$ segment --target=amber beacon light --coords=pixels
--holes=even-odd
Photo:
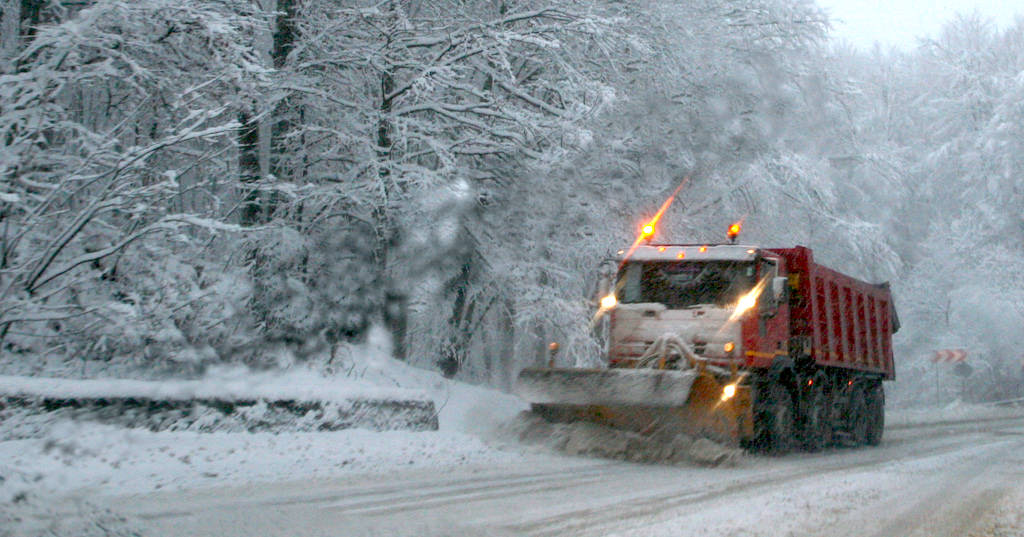
[[[641,239],[645,241],[649,241],[653,236],[655,232],[655,227],[653,223],[648,223],[642,227],[641,232]]]
[[[734,244],[741,230],[741,222],[736,222],[729,226],[727,231],[727,235],[731,242]]]

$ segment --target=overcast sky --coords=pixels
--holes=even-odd
[[[844,39],[861,49],[870,49],[877,40],[884,48],[893,47],[908,49],[914,46],[918,37],[935,37],[944,23],[952,18],[955,13],[977,11],[982,15],[994,19],[1000,28],[1004,28],[1013,22],[1015,14],[1024,15],[1024,0],[817,0],[817,3],[829,11],[833,20],[833,37]]]

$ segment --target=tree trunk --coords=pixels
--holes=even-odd
[[[391,124],[387,116],[391,112],[392,102],[388,96],[394,89],[394,77],[388,72],[381,74],[381,93],[382,97],[379,109],[381,116],[377,130],[377,140],[379,164],[378,176],[382,186],[381,190],[384,194],[373,211],[376,241],[374,260],[380,275],[379,281],[390,287],[387,275],[388,251],[393,245],[396,239],[392,226],[389,208],[393,189],[393,180],[388,163],[391,159],[392,142],[390,134]]]
[[[41,9],[44,4],[44,0],[0,0],[0,7],[2,11],[0,15],[0,73],[12,72],[15,68],[14,59],[21,50],[22,39],[34,35],[35,27],[39,22]],[[4,241],[0,245],[3,249],[3,259],[0,268],[6,268],[8,251],[7,240],[7,223],[1,215],[0,220],[4,221]],[[12,322],[6,322],[0,328],[0,352],[3,352],[4,342],[11,326]]]
[[[273,46],[271,54],[274,67],[280,69],[285,66],[288,54],[293,48],[298,32],[296,21],[301,4],[301,0],[277,0],[277,10],[279,14],[276,20],[276,27],[273,36]]]
[[[19,51],[19,40],[21,25],[21,0],[2,0],[2,14],[0,14],[0,72],[10,72],[13,68],[13,59]]]
[[[406,339],[408,319],[408,298],[405,294],[392,291],[385,296],[386,303],[384,310],[385,321],[392,336],[392,354],[395,359],[404,360],[407,358],[407,344]]]
[[[382,186],[383,197],[373,211],[376,241],[374,260],[379,288],[385,291],[385,296],[405,296],[402,292],[395,289],[395,285],[389,274],[389,250],[398,244],[400,237],[392,221],[389,207],[394,193],[394,179],[388,164],[392,158],[393,142],[391,136],[392,125],[388,117],[392,109],[392,95],[395,85],[394,77],[388,65],[380,76],[381,99],[379,109],[381,118],[377,126],[377,141],[379,163],[378,176]],[[394,323],[387,320],[388,312],[385,311],[385,319],[390,329],[396,358],[404,359],[405,347],[405,339],[404,312],[402,313],[403,323]],[[392,1],[387,8],[394,13],[395,6]],[[390,306],[386,304],[385,310]]]
[[[499,343],[496,350],[501,366],[502,375],[500,387],[507,392],[511,391],[517,369],[515,347],[515,304],[513,299],[509,297],[504,298],[505,307],[500,310]]]
[[[42,12],[47,3],[47,0],[20,0],[20,34],[25,37],[30,38],[35,35],[36,28],[42,21]],[[9,3],[17,3],[13,1]]]
[[[534,325],[535,342],[533,351],[532,364],[536,366],[547,366],[549,361],[549,356],[548,341],[549,337],[547,327],[543,322],[539,321]]]
[[[481,356],[485,373],[485,377],[487,385],[492,386],[497,386],[498,378],[497,366],[494,356],[497,351],[496,338],[493,330],[487,329],[486,323],[486,319],[481,322],[484,323],[484,328],[481,332],[482,347]]]
[[[297,170],[287,156],[289,151],[284,141],[289,132],[304,121],[301,105],[296,103],[292,97],[287,97],[275,104],[269,119],[269,174],[278,180],[285,178],[295,179],[305,173],[305,165],[300,165]],[[276,16],[271,51],[271,62],[275,69],[283,69],[287,64],[287,58],[298,37],[298,30],[296,22],[301,6],[301,0],[276,0]],[[268,199],[263,200],[264,211],[268,216],[274,213],[278,200],[273,195]],[[302,139],[300,147],[305,145]],[[294,121],[297,114],[298,122]]]
[[[255,120],[249,112],[241,111],[238,115],[240,127],[238,137],[239,154],[238,159],[240,181],[246,185],[253,185],[260,180],[261,174],[259,155],[259,122]],[[240,223],[244,226],[253,226],[262,223],[263,208],[259,191],[253,187],[245,193],[240,215]]]
[[[449,283],[445,295],[455,294],[451,312],[448,319],[448,337],[442,345],[441,354],[438,366],[446,377],[451,378],[461,369],[465,359],[465,355],[471,335],[468,329],[474,306],[467,296],[468,287],[470,283],[472,271],[471,263],[467,261],[461,268],[459,274]]]

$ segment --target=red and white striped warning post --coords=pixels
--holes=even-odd
[[[944,350],[939,350],[935,352],[932,358],[932,362],[939,363],[960,363],[965,361],[967,353],[964,349],[946,349]]]

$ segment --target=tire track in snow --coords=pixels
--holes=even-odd
[[[998,443],[1000,436],[993,431],[978,432],[972,430],[963,432],[963,436],[947,437],[943,445],[908,452],[904,447],[915,442],[903,441],[884,444],[882,448],[864,449],[848,452],[859,456],[857,461],[835,466],[833,457],[843,451],[826,453],[815,457],[815,465],[792,470],[775,471],[756,479],[738,479],[722,485],[701,486],[680,491],[669,496],[653,495],[635,497],[627,505],[618,501],[589,507],[525,523],[506,526],[510,530],[535,537],[552,537],[568,535],[604,535],[632,519],[649,519],[664,514],[669,514],[683,507],[708,502],[717,502],[730,495],[746,494],[806,479],[816,479],[826,476],[884,465],[902,460],[917,460],[946,454],[976,446],[975,433],[989,436]],[[935,438],[934,433],[913,438],[919,441]],[[938,433],[946,432],[947,427]]]
[[[572,458],[570,468],[525,471],[521,466],[492,467],[479,474],[470,474],[466,468],[451,468],[452,476],[409,478],[407,473],[397,472],[395,480],[382,486],[383,476],[360,476],[365,482],[320,483],[316,493],[302,483],[261,485],[257,496],[238,491],[185,492],[172,494],[169,501],[135,509],[138,517],[178,527],[179,523],[199,528],[227,519],[268,520],[265,534],[295,535],[287,530],[296,517],[319,519],[333,528],[357,522],[373,529],[365,535],[419,535],[424,534],[455,535],[474,530],[481,535],[603,535],[682,516],[687,505],[719,507],[732,499],[804,480],[951,453],[985,442],[1012,441],[1007,425],[1020,427],[1020,417],[990,422],[915,426],[897,429],[879,448],[828,451],[820,454],[773,458],[755,458],[735,469],[714,469],[644,465],[611,461],[583,464]],[[390,533],[382,528],[404,527],[414,520],[444,525],[424,532]],[[287,529],[280,532],[269,531],[271,523]],[[446,528],[460,531],[444,533]]]
[[[975,456],[963,458],[946,467],[943,472],[908,473],[909,480],[899,479],[882,489],[882,494],[865,504],[846,503],[857,506],[840,515],[836,524],[828,524],[829,528],[826,532],[811,530],[797,535],[839,537],[886,537],[896,535],[907,537],[953,537],[990,535],[977,530],[1010,493],[1022,491],[1021,483],[1024,479],[1022,431],[993,431],[993,436],[1001,440],[987,445],[978,446],[980,452]]]
[[[471,501],[482,496],[491,497],[519,493],[537,492],[551,488],[562,488],[575,482],[586,483],[605,479],[610,475],[630,473],[628,468],[618,467],[613,461],[565,470],[508,475],[498,475],[416,483],[403,482],[399,485],[378,486],[357,490],[315,494],[304,494],[266,500],[253,499],[206,502],[192,509],[167,510],[136,515],[143,519],[155,519],[192,516],[200,512],[232,507],[284,507],[296,505],[326,504],[322,507],[369,514],[376,514],[428,507],[432,505],[457,501]]]
[[[502,498],[511,495],[523,495],[575,488],[608,481],[617,476],[628,476],[636,473],[636,466],[618,466],[613,462],[599,468],[586,471],[574,470],[552,474],[544,474],[545,479],[521,482],[500,478],[487,483],[476,480],[469,486],[450,489],[443,487],[430,487],[413,494],[400,490],[400,498],[388,497],[365,501],[352,501],[355,496],[347,496],[327,507],[347,514],[369,516],[380,516],[421,509],[436,509],[448,505],[459,506],[472,502]],[[852,451],[839,449],[812,456],[820,462],[819,466],[791,471],[777,471],[765,478],[753,481],[745,479],[737,481],[733,484],[709,489],[703,486],[673,493],[670,497],[656,495],[636,497],[631,503],[641,503],[640,514],[648,513],[653,510],[649,506],[656,504],[669,508],[740,491],[802,479],[810,476],[847,471],[855,468],[887,463],[902,457],[920,458],[934,454],[941,454],[957,450],[974,441],[962,439],[953,445],[930,450],[892,456],[870,449]],[[532,535],[551,523],[576,518],[583,519],[583,526],[591,526],[599,519],[621,520],[621,510],[633,508],[625,506],[602,506],[556,515],[528,523],[505,526],[511,530]],[[888,442],[882,447],[888,452],[912,442],[932,438],[959,428],[960,435],[976,433],[975,424],[949,423],[934,427],[909,427],[905,429],[928,429],[927,433]],[[845,453],[863,454],[872,458],[866,462],[858,462],[838,467],[834,466],[835,456]],[[553,535],[559,535],[562,529],[555,527]]]

